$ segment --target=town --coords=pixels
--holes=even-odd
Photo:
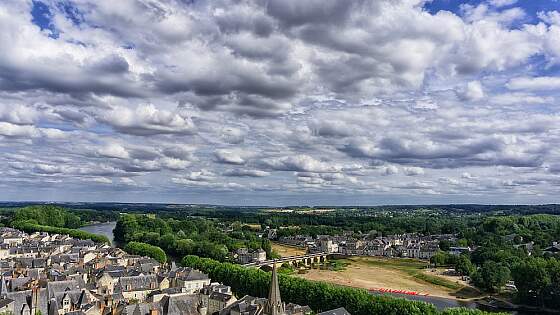
[[[396,235],[380,236],[369,234],[356,234],[351,231],[346,232],[341,235],[318,235],[314,237],[307,235],[283,236],[277,237],[277,229],[269,229],[260,235],[278,243],[305,249],[309,254],[318,253],[345,256],[366,256],[410,258],[428,260],[442,250],[440,242],[452,244],[457,242],[457,236],[452,234],[423,235],[416,233],[408,233]],[[250,250],[246,248],[240,248],[233,255],[236,261],[241,264],[256,263],[266,261],[266,254],[262,249]],[[458,255],[471,252],[473,248],[466,246],[451,246],[444,248],[449,254]]]
[[[198,270],[186,267],[178,267],[174,264],[161,264],[152,258],[129,254],[121,249],[89,240],[76,239],[66,235],[37,232],[28,234],[16,229],[0,227],[0,314],[31,315],[45,314],[50,315],[70,314],[75,315],[221,315],[301,315],[313,313],[309,307],[281,301],[278,277],[274,266],[268,298],[247,296],[237,298],[229,286],[214,282],[205,274]],[[341,315],[350,314],[342,308],[322,313]]]

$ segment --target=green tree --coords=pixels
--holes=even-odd
[[[476,270],[476,267],[473,265],[468,256],[464,255],[460,255],[457,261],[455,266],[455,270],[462,275],[469,276],[473,274]]]
[[[476,286],[486,291],[491,292],[499,292],[504,285],[510,280],[510,271],[507,267],[497,263],[493,261],[486,261],[480,269],[475,272],[473,276],[473,280]]]
[[[124,250],[132,254],[147,256],[153,258],[157,261],[161,263],[165,263],[167,261],[167,257],[164,251],[159,247],[144,243],[138,242],[130,242],[125,246]]]
[[[520,300],[525,303],[541,306],[544,306],[544,292],[550,289],[549,287],[552,283],[550,275],[547,269],[548,262],[542,258],[530,258],[515,265],[512,271],[512,276],[518,291],[517,295]]]
[[[435,255],[430,258],[430,262],[436,266],[441,266],[445,265],[447,261],[447,257],[445,253],[442,251],[438,251]]]

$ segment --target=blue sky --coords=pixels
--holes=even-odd
[[[556,0],[519,0],[517,1],[511,1],[511,4],[507,4],[500,8],[503,10],[514,7],[522,8],[525,11],[532,21],[536,21],[537,12],[555,10],[560,9],[560,2]],[[431,13],[436,13],[441,10],[449,11],[459,15],[462,14],[461,10],[461,6],[468,5],[477,6],[481,4],[489,4],[487,1],[479,0],[459,1],[455,0],[433,0],[426,3],[424,7]]]
[[[465,203],[556,203],[560,181],[560,118],[558,106],[560,86],[560,2],[547,0],[429,1],[415,0],[347,1],[328,0],[198,1],[118,1],[28,0],[0,3],[0,41],[6,44],[0,53],[0,200],[171,202],[259,205]]]

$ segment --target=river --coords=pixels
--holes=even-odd
[[[92,233],[106,236],[110,241],[112,246],[113,244],[114,246],[114,241],[113,230],[116,225],[116,221],[111,221],[113,222],[107,222],[94,224],[81,227],[81,228],[78,229],[81,230]]]

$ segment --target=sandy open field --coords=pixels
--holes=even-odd
[[[297,247],[295,247],[284,245],[277,243],[272,243],[272,249],[277,252],[280,256],[284,257],[289,256],[294,256],[301,255],[305,254],[305,250]]]
[[[400,290],[414,291],[432,296],[436,296],[448,298],[454,298],[453,293],[457,291],[417,279],[405,270],[401,270],[393,266],[385,266],[369,263],[368,260],[374,260],[377,264],[381,261],[374,258],[353,258],[350,264],[345,270],[339,271],[322,270],[314,269],[310,270],[305,274],[293,274],[296,276],[311,280],[328,282],[343,285],[368,289],[377,289],[382,288]]]

